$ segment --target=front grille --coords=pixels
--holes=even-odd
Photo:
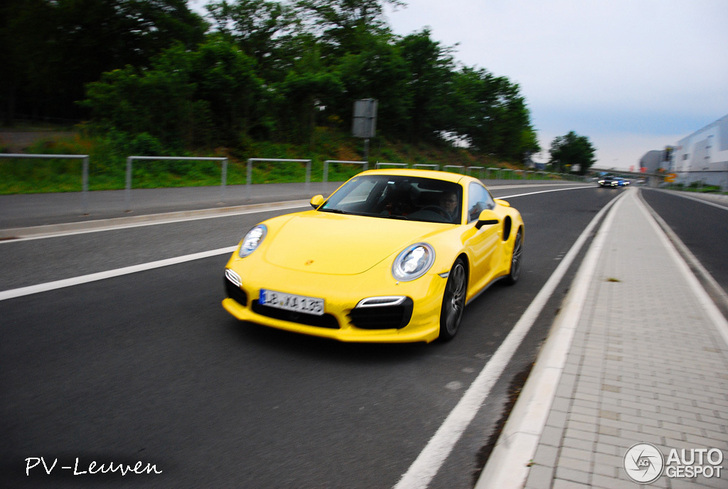
[[[234,284],[226,277],[224,280],[224,284],[226,296],[234,300],[243,306],[247,306],[247,294],[238,286]]]
[[[413,302],[411,298],[406,298],[401,304],[392,306],[362,307],[354,308],[349,314],[350,321],[356,327],[362,329],[400,329],[407,326],[411,318],[413,309]]]
[[[320,316],[274,308],[260,304],[258,300],[252,300],[252,310],[258,314],[275,319],[283,320],[300,324],[331,329],[339,329],[340,326],[336,318],[330,314],[325,314]]]

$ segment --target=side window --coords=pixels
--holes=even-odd
[[[477,220],[481,212],[486,209],[492,209],[495,207],[495,203],[492,197],[486,188],[478,183],[474,182],[470,183],[468,199],[468,223]]]

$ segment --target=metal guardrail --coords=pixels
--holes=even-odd
[[[362,165],[364,170],[368,170],[368,161],[358,161],[336,160],[325,160],[323,163],[323,172],[322,183],[325,185],[328,181],[328,173],[330,164],[341,164],[358,165]]]
[[[401,163],[383,162],[378,162],[375,164],[375,168],[378,169],[382,168],[384,166],[391,166],[396,167],[407,168],[409,164],[405,163]]]
[[[47,159],[80,159],[83,161],[82,166],[82,210],[83,214],[88,214],[88,195],[89,165],[89,155],[64,155],[42,154],[22,154],[0,153],[0,157],[11,158]]]
[[[449,171],[460,170],[464,170],[465,167],[461,165],[446,165],[443,167],[443,171]]]
[[[306,163],[305,191],[308,192],[310,187],[311,167],[312,159],[285,159],[263,158],[249,158],[247,162],[246,181],[246,197],[250,199],[252,180],[252,166],[254,162],[275,162],[298,163]]]
[[[164,156],[127,156],[126,173],[125,200],[125,210],[131,211],[131,194],[132,182],[133,160],[140,160],[183,161],[222,161],[221,180],[221,200],[224,200],[227,176],[228,158],[224,157],[186,157]]]
[[[491,167],[487,168],[480,166],[445,165],[442,170],[447,171],[459,170],[464,174],[474,176],[473,172],[478,172],[477,178],[488,180],[492,179],[501,180],[531,180],[535,179],[544,180],[552,178],[571,180],[580,180],[584,178],[579,176],[559,174],[542,171],[526,170]],[[126,211],[131,209],[131,197],[133,162],[137,160],[198,161],[217,161],[222,162],[220,190],[220,200],[224,201],[227,184],[228,158],[224,157],[191,157],[169,156],[128,156],[127,160],[125,194],[125,201]],[[9,158],[62,159],[83,159],[82,182],[82,209],[84,214],[88,214],[89,186],[89,155],[18,154],[10,154],[0,153],[0,157]],[[312,159],[304,159],[248,158],[247,162],[246,181],[246,198],[251,198],[252,172],[253,164],[259,162],[306,163],[305,191],[310,193]],[[326,160],[323,163],[323,183],[328,183],[329,165],[338,164],[361,165],[365,171],[370,163],[366,161]],[[374,168],[392,167],[409,168],[410,164],[397,162],[377,162]],[[440,166],[436,164],[414,163],[411,168],[427,168],[439,171]]]
[[[482,176],[482,171],[486,168],[479,166],[471,166],[466,168],[466,174],[473,176],[471,172],[474,170],[476,170],[480,171],[480,175]]]
[[[417,164],[413,164],[412,168],[417,169],[426,169],[439,170],[439,165],[437,164],[425,164],[419,163]]]

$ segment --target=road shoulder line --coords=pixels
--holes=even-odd
[[[219,218],[264,212],[300,208],[309,205],[309,201],[301,200],[293,200],[219,208],[182,211],[105,219],[80,222],[66,223],[17,228],[0,229],[0,244],[15,242],[21,240],[40,239],[131,228],[197,220]]]
[[[4,291],[0,291],[0,302],[11,299],[83,284],[164,267],[225,254],[232,253],[238,246],[233,246],[171,258],[95,273],[29,286]]]

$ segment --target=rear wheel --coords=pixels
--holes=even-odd
[[[523,236],[522,229],[519,229],[515,238],[511,262],[511,268],[509,274],[504,281],[508,284],[514,284],[520,279],[522,264],[523,242]]]
[[[455,263],[450,271],[443,296],[443,301],[441,309],[439,339],[445,341],[451,340],[457,334],[464,311],[467,286],[467,274],[464,262],[460,257]]]

